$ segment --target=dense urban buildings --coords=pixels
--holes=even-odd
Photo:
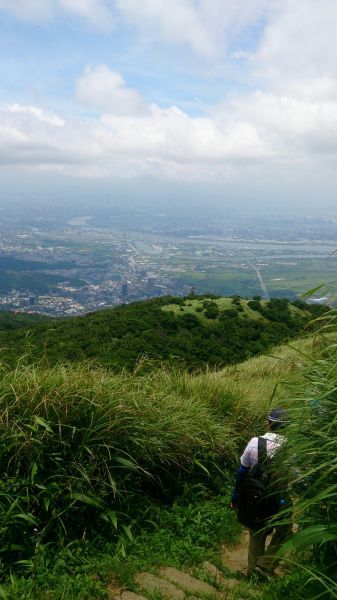
[[[222,295],[261,296],[265,298],[276,296],[294,299],[307,290],[321,283],[328,284],[335,279],[336,259],[337,220],[306,217],[278,220],[257,218],[248,220],[238,218],[206,223],[205,218],[191,224],[187,221],[176,223],[162,214],[148,213],[145,218],[123,215],[123,219],[95,214],[71,217],[64,211],[55,220],[49,212],[46,217],[38,207],[7,222],[3,213],[0,247],[0,307],[4,309],[53,315],[76,315],[123,303],[164,295],[182,296],[189,294],[192,288],[198,293],[210,292]]]

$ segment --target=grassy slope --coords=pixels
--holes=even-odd
[[[235,523],[226,506],[232,483],[234,468],[247,437],[264,430],[266,414],[272,397],[274,405],[284,402],[291,392],[288,386],[299,378],[298,369],[304,357],[286,346],[274,349],[271,356],[262,356],[217,372],[208,372],[195,376],[188,373],[162,369],[141,375],[114,375],[103,370],[73,366],[44,369],[21,368],[2,377],[0,386],[2,439],[1,456],[5,480],[0,490],[2,516],[16,502],[15,510],[2,522],[4,537],[23,544],[15,559],[28,560],[26,566],[31,574],[29,585],[17,578],[2,587],[9,597],[47,599],[52,588],[54,599],[75,600],[94,597],[104,598],[104,587],[114,571],[125,584],[134,570],[153,566],[155,562],[184,566],[211,557],[216,560],[217,545],[224,530],[229,540],[235,534]],[[312,338],[293,343],[303,352],[311,353],[321,340]],[[57,551],[57,534],[61,535],[62,547]],[[2,548],[3,558],[10,561],[9,553]],[[95,531],[95,542],[90,531],[89,522]],[[51,538],[48,523],[54,524]],[[103,540],[110,545],[103,551]],[[33,563],[29,563],[29,555],[35,556]],[[81,575],[85,563],[87,576]],[[97,571],[104,580],[97,581]],[[101,554],[96,558],[98,545]]]
[[[211,323],[204,315],[204,311],[203,306],[204,299],[194,298],[196,299],[190,298],[185,301],[184,305],[180,305],[169,303],[161,308],[165,311],[172,312],[176,315],[188,314],[192,314],[201,319],[204,324]],[[241,314],[246,316],[250,319],[257,320],[261,319],[261,314],[255,310],[251,309],[248,304],[249,300],[244,299],[240,299],[240,304],[243,310]],[[212,298],[212,302],[218,307],[219,311],[227,310],[233,308],[232,297],[222,297],[218,298]],[[293,316],[303,316],[303,311],[293,305],[289,305],[289,310]],[[267,306],[268,302],[262,299],[261,304],[263,307]],[[201,308],[203,312],[198,312]]]
[[[182,307],[182,311],[180,305],[169,303],[163,307],[163,310],[168,311],[173,311],[177,316],[180,312],[185,312],[197,315],[196,308],[202,308],[204,300],[202,299],[197,298],[193,299],[188,299]],[[231,307],[232,301],[231,297],[224,297],[222,298],[216,298],[211,300],[218,306],[218,308],[223,310]],[[244,301],[244,302],[246,306],[246,302]]]

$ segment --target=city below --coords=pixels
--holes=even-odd
[[[165,295],[184,296],[191,292],[248,297],[259,295],[263,298],[278,297],[296,298],[308,290],[320,285],[331,286],[336,274],[337,220],[306,217],[302,219],[248,220],[241,219],[189,224],[175,223],[162,213],[134,215],[128,220],[127,215],[82,215],[69,217],[66,213],[57,221],[50,216],[45,217],[42,210],[35,208],[27,219],[22,215],[14,220],[3,214],[0,249],[0,305],[2,309],[53,316],[79,315],[124,303]],[[321,300],[319,290],[315,300]]]

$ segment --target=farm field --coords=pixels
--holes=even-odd
[[[310,289],[321,284],[328,285],[333,285],[337,277],[337,257],[323,257],[321,258],[303,258],[299,259],[291,258],[279,260],[270,260],[266,258],[264,263],[257,262],[253,264],[241,266],[234,265],[227,261],[220,268],[220,264],[209,266],[201,271],[193,270],[179,272],[179,281],[195,287],[200,294],[210,292],[223,295],[231,295],[236,294],[247,298],[257,295],[264,295],[258,278],[256,268],[260,273],[271,297],[281,297],[285,296],[293,299]]]

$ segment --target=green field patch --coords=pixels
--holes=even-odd
[[[207,272],[189,271],[182,271],[176,283],[195,286],[199,294],[206,294],[210,292],[223,296],[238,295],[248,298],[261,293],[261,288],[258,278],[253,270],[243,270],[235,268],[224,267],[223,269],[208,269]]]
[[[289,258],[275,257],[265,259],[265,265],[259,269],[270,297],[287,297],[291,299],[295,299],[307,290],[321,283],[331,284],[336,281],[336,274],[337,258],[333,256],[300,258],[291,257]],[[182,284],[195,286],[198,294],[212,293],[226,296],[237,294],[245,298],[251,297],[255,295],[264,295],[256,271],[250,267],[244,268],[235,265],[233,260],[223,261],[221,265],[216,261],[208,259],[202,260],[191,259],[181,261],[177,259],[175,264],[180,265],[181,271],[175,279],[177,284]]]
[[[172,303],[173,304],[168,304],[162,307],[162,310],[166,311],[170,311],[175,314],[179,314],[182,312],[191,313],[195,313],[200,315],[200,312],[196,309],[200,309],[204,310],[204,302],[214,302],[218,307],[220,311],[231,307],[232,301],[231,297],[217,298],[213,298],[209,298],[193,299],[185,299],[183,304],[179,305]]]
[[[235,308],[232,297],[227,297],[215,298],[209,297],[211,298],[193,299],[186,299],[183,304],[178,305],[173,303],[163,306],[161,310],[170,312],[176,315],[189,314],[194,314],[204,323],[210,323],[211,320],[204,315],[206,308],[205,303],[210,302],[215,304],[219,310],[219,314],[224,311]],[[248,301],[245,299],[240,299],[240,305],[243,310],[239,313],[239,317],[245,315],[251,319],[259,319],[264,318],[256,311],[251,309],[248,305]],[[218,316],[217,318],[212,321],[218,320]]]
[[[267,266],[260,270],[268,290],[280,296],[283,294],[288,295],[289,291],[299,295],[312,288],[322,283],[327,284],[336,283],[336,278],[337,264],[336,257],[313,258],[280,260],[271,263]]]

